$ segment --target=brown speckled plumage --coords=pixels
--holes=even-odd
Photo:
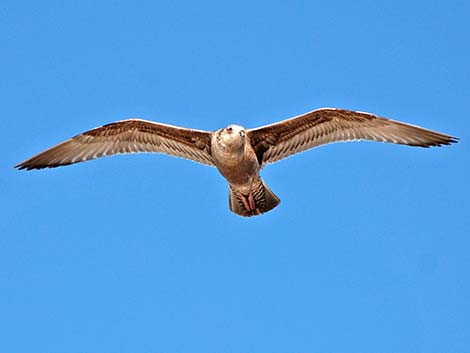
[[[246,129],[238,125],[234,125],[212,132],[184,128],[137,119],[124,120],[105,125],[85,132],[48,149],[17,165],[16,168],[29,170],[56,167],[90,160],[115,154],[149,152],[163,153],[188,159],[217,168],[229,183],[230,207],[233,212],[243,216],[257,215],[268,211],[279,204],[279,198],[267,187],[259,176],[259,170],[265,165],[320,145],[342,141],[365,140],[393,143],[421,147],[441,146],[458,142],[458,138],[412,125],[366,113],[340,109],[323,108],[280,122],[254,129]]]

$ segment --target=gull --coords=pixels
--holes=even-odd
[[[458,138],[405,123],[363,112],[332,108],[322,108],[283,121],[252,129],[247,129],[242,126],[233,124],[215,131],[207,131],[184,128],[140,119],[131,119],[114,122],[82,133],[50,148],[26,160],[14,167],[27,170],[57,167],[117,154],[150,152],[161,153],[184,158],[217,168],[220,173],[227,180],[229,189],[229,206],[231,211],[239,215],[248,217],[262,214],[271,210],[279,204],[280,200],[266,185],[259,175],[260,170],[267,164],[324,144],[360,140],[365,140],[423,147],[448,145],[458,142]]]

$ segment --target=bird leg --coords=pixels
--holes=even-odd
[[[252,210],[249,199],[250,198],[242,194],[241,195],[241,200],[245,209],[245,210],[250,211]]]
[[[245,209],[248,211],[255,211],[257,210],[255,201],[253,197],[253,193],[250,191],[248,195],[245,195],[241,194],[241,200]]]
[[[255,202],[254,200],[252,191],[251,190],[248,196],[248,200],[250,208],[250,210],[255,210],[256,208]]]

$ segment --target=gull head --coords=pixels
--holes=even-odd
[[[232,150],[241,149],[245,146],[245,141],[246,131],[244,127],[239,125],[232,124],[218,131],[218,143],[224,147]]]

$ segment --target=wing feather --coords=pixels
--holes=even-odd
[[[412,125],[366,113],[340,109],[328,108],[323,108],[286,120],[259,128],[248,130],[248,135],[258,158],[260,164],[271,163],[303,151],[325,144],[343,141],[366,140],[424,147],[447,145],[458,142],[458,138]]]
[[[17,165],[16,168],[29,170],[56,167],[90,160],[116,154],[150,152],[163,153],[188,159],[201,163],[214,166],[210,150],[211,132],[189,129],[137,119],[130,119],[116,122],[87,131],[48,149],[31,158]]]

